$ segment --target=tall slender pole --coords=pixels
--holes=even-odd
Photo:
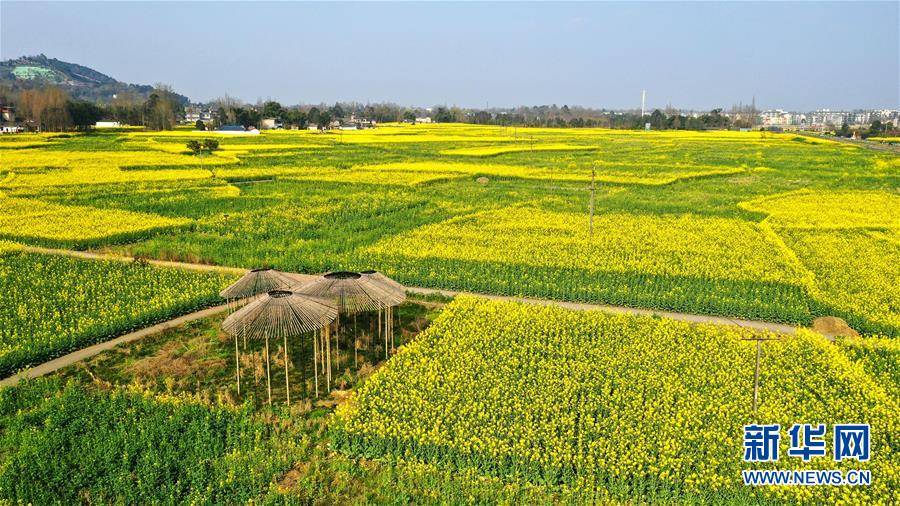
[[[284,361],[285,371],[286,393],[286,403],[289,407],[290,403],[290,397],[289,374],[289,366],[288,368],[289,360],[289,355],[287,335],[285,332],[284,336],[284,340],[285,354]]]
[[[270,361],[269,354],[269,337],[267,332],[265,336],[266,367],[267,379],[268,405],[272,406],[271,405],[272,396],[271,383]]]
[[[316,399],[319,395],[318,378],[318,340],[319,342],[318,336],[322,329],[319,329],[313,332],[313,338],[314,364],[314,379]]]
[[[237,391],[238,396],[240,396],[241,385],[240,376],[239,348],[238,342],[238,338],[237,333],[234,334],[235,344],[235,349],[236,369]]]
[[[325,339],[327,351],[327,386],[329,395],[331,391],[331,356],[330,333],[330,326],[326,328]]]
[[[756,415],[758,405],[759,383],[760,364],[761,348],[761,340],[756,340],[756,359],[754,379],[754,388],[753,407],[753,411]]]
[[[593,221],[594,211],[595,189],[595,170],[592,170],[591,180],[590,195],[590,214],[589,233],[592,238],[593,235]]]

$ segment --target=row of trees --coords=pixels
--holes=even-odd
[[[29,127],[41,131],[85,130],[93,126],[97,121],[104,120],[117,121],[122,124],[141,125],[154,130],[172,129],[183,114],[183,108],[171,87],[164,85],[157,85],[146,100],[138,99],[134,94],[126,93],[115,97],[110,103],[102,104],[72,99],[63,89],[53,86],[47,86],[2,93],[2,102],[11,104],[15,107],[17,119]]]
[[[891,123],[884,123],[880,120],[876,118],[870,125],[868,129],[862,130],[852,130],[846,122],[842,124],[841,128],[835,131],[835,136],[848,138],[853,137],[854,133],[858,133],[861,138],[865,139],[871,137],[885,137],[894,136],[900,134],[900,130],[896,129]]]
[[[305,128],[310,125],[326,125],[334,120],[347,118],[353,116],[380,122],[391,122],[416,118],[416,110],[402,107],[391,103],[364,104],[354,103],[336,103],[332,106],[322,105],[306,105],[287,107],[276,101],[271,100],[251,105],[245,104],[231,97],[225,96],[205,105],[210,110],[216,112],[215,127],[227,124],[239,124],[245,126],[258,126],[263,118],[274,118],[288,127]]]

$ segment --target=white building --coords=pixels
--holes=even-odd
[[[260,129],[263,130],[279,129],[283,129],[283,123],[275,118],[266,118],[261,120],[260,125]]]
[[[770,127],[784,127],[792,124],[792,115],[790,112],[779,109],[772,110],[763,111],[760,115],[760,119],[763,126]]]
[[[416,117],[414,123],[419,123],[428,124],[432,123],[432,118],[428,117]]]
[[[119,122],[115,121],[99,121],[95,123],[95,128],[118,128],[121,126]]]

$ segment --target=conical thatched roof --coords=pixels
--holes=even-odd
[[[263,269],[255,269],[248,272],[231,285],[220,292],[221,297],[227,299],[240,299],[257,295],[278,289],[287,289],[295,282],[282,272],[272,269],[265,268]]]
[[[335,320],[338,314],[338,308],[330,301],[299,294],[286,290],[273,290],[251,302],[228,317],[222,324],[224,330],[232,334],[242,334],[251,339],[290,337],[320,329]]]
[[[378,283],[369,277],[355,272],[340,271],[331,272],[295,288],[295,292],[335,301],[342,312],[349,313],[378,310],[393,306],[397,297],[395,293],[385,285]]]
[[[390,305],[394,306],[402,304],[406,299],[406,290],[401,284],[377,271],[371,270],[359,272],[363,277],[371,280],[375,283],[384,286],[393,295],[393,299]]]

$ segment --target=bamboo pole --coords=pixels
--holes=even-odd
[[[265,344],[266,362],[267,384],[268,400],[268,404],[271,406],[272,395],[271,384],[270,361],[269,354],[269,337],[267,332],[265,336]]]
[[[238,396],[240,396],[241,386],[240,375],[239,348],[238,339],[237,334],[234,335],[235,341],[235,351],[236,369],[237,391]]]
[[[759,392],[759,378],[760,368],[761,346],[761,341],[757,339],[756,344],[756,360],[755,364],[754,385],[754,392],[752,408],[755,415],[757,411]]]
[[[285,370],[286,394],[286,404],[290,407],[290,397],[289,374],[289,355],[287,335],[285,332],[284,337],[285,354],[284,361]]]
[[[318,343],[319,341],[318,336],[322,329],[318,329],[313,332],[313,340],[314,362],[314,374],[315,394],[317,399],[319,395],[318,378],[318,352],[317,350],[319,345]]]
[[[330,396],[331,388],[331,357],[330,334],[330,326],[326,328],[325,339],[327,351],[327,373],[326,377],[327,385],[327,390]]]

